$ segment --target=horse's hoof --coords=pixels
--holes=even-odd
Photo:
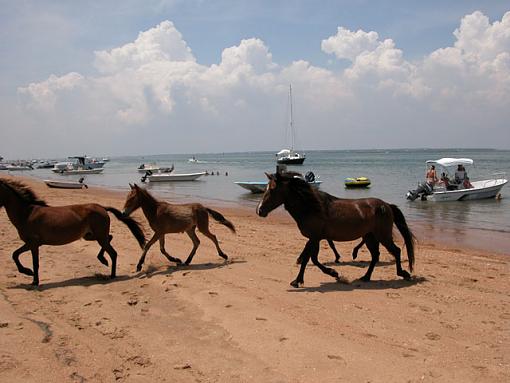
[[[39,285],[39,281],[33,281],[31,284],[32,287],[37,288]]]
[[[183,263],[182,262],[179,258],[175,258],[174,261],[175,263],[179,265]]]
[[[330,269],[329,274],[331,276],[334,278],[337,278],[338,280],[339,276],[339,275],[337,271],[333,269]]]
[[[400,276],[404,278],[403,279],[408,281],[411,280],[411,276],[407,271],[403,270],[400,275]]]
[[[368,276],[364,276],[359,279],[359,280],[363,282],[370,282],[370,277]]]
[[[339,259],[335,259],[334,263],[335,261],[335,264],[340,264],[340,260]]]
[[[219,256],[224,259],[227,260],[228,258],[228,256],[224,253],[220,253]]]
[[[136,270],[138,272],[140,272],[142,269],[142,265],[137,265]]]
[[[350,282],[346,277],[342,276],[338,276],[336,279],[337,283],[346,284],[350,284]]]
[[[299,288],[302,283],[303,285],[303,282],[299,282],[296,280],[295,280],[291,282],[290,285],[295,288]]]

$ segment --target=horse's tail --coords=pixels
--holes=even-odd
[[[235,228],[233,224],[233,223],[228,220],[220,213],[212,209],[208,208],[206,208],[207,212],[218,222],[221,224],[225,225],[227,227],[234,233],[236,232]]]
[[[141,225],[134,219],[124,214],[120,211],[112,207],[104,207],[108,212],[112,212],[115,216],[118,219],[125,224],[130,230],[135,237],[139,244],[143,250],[145,243],[145,237]]]
[[[414,235],[408,226],[404,216],[401,210],[394,204],[390,204],[394,217],[394,222],[404,239],[407,250],[410,271],[412,272],[415,260],[414,257],[414,247],[416,239]]]

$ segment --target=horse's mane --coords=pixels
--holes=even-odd
[[[44,200],[39,199],[33,191],[29,187],[22,183],[14,180],[0,179],[0,187],[4,187],[12,192],[25,203],[28,204],[43,206],[48,206]]]
[[[337,198],[325,192],[314,189],[308,182],[303,179],[301,174],[296,172],[287,172],[282,174],[278,174],[277,177],[281,180],[286,180],[289,184],[289,189],[300,203],[302,204],[302,208],[308,210],[320,211],[327,202],[337,199]]]
[[[143,195],[152,200],[157,202],[157,200],[149,191],[142,187],[138,187],[139,192],[143,194]]]

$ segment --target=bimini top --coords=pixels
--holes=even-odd
[[[474,161],[472,159],[466,158],[440,158],[442,159],[434,160],[429,160],[425,162],[428,164],[437,164],[444,167],[450,167],[460,165],[473,165]]]

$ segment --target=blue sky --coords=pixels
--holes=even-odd
[[[104,153],[133,154],[150,146],[134,145],[148,131],[174,138],[176,145],[158,148],[158,152],[197,152],[187,130],[179,128],[192,124],[208,142],[219,135],[229,136],[220,143],[198,147],[204,151],[273,150],[284,144],[280,138],[270,141],[255,138],[275,134],[283,118],[279,114],[284,109],[286,82],[296,82],[297,124],[307,149],[337,149],[362,147],[481,146],[509,148],[510,139],[504,129],[508,112],[491,102],[491,97],[500,101],[509,97],[507,87],[499,85],[490,91],[484,76],[499,84],[507,82],[506,53],[510,51],[509,38],[491,31],[496,30],[508,33],[503,18],[510,6],[506,1],[166,1],[43,1],[0,1],[0,94],[5,133],[34,138],[53,137],[55,141],[15,150],[15,138],[0,145],[1,155],[57,155],[59,145],[75,146],[67,137],[85,129],[107,131],[104,142],[99,145],[83,135],[81,144]],[[195,64],[177,70],[176,61],[161,62],[161,57],[172,57],[171,47],[135,68],[114,57],[113,50],[123,48],[123,60],[130,54],[129,43],[137,46],[137,61],[149,47],[135,43],[141,31],[156,45],[168,38],[191,51],[184,61]],[[456,57],[463,57],[462,70],[476,71],[476,80],[469,72],[470,85],[458,77],[459,84],[453,84],[453,76],[447,73]],[[439,125],[431,134],[441,135],[441,141],[404,133],[411,123],[420,128]],[[115,62],[115,71],[100,72],[97,52],[106,52],[102,57]],[[315,131],[337,139],[334,146],[331,139],[309,140],[315,136],[305,127],[313,123]],[[370,138],[390,128],[396,130],[394,139],[381,140]],[[474,122],[495,127],[489,133],[500,137],[492,140]],[[472,96],[455,100],[452,92],[475,94],[483,99],[474,101]],[[341,43],[367,44],[354,54]],[[467,44],[473,29],[480,38],[477,46]],[[246,122],[245,131],[239,127],[247,117],[256,118],[262,114],[262,120]],[[223,77],[230,76],[227,90],[215,66],[221,67]],[[444,103],[454,103],[442,109],[437,95],[448,96]],[[468,15],[462,34],[455,36],[454,32]],[[479,50],[485,52],[479,62],[473,63],[472,57]],[[462,115],[472,102],[477,106],[470,115]],[[156,74],[167,81],[163,86],[154,78]],[[132,87],[119,91],[133,77]],[[483,49],[495,43],[499,50]],[[221,64],[236,57],[234,65]],[[333,127],[331,121],[338,121],[342,128]],[[476,67],[493,69],[479,73]],[[368,37],[371,31],[377,32],[377,38]],[[82,121],[75,116],[81,112],[85,113]],[[387,63],[383,50],[392,57]],[[322,43],[330,38],[329,49]],[[99,108],[94,101],[99,99],[103,100]],[[340,26],[345,33],[337,36]],[[133,90],[132,98],[124,96]],[[387,38],[392,44],[383,46]],[[453,131],[445,134],[446,126]],[[308,67],[295,65],[305,62]],[[331,103],[332,96],[339,104]]]

